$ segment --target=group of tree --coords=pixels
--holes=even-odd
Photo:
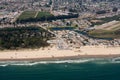
[[[65,19],[76,18],[80,16],[77,14],[68,14],[70,15],[65,15],[53,16],[55,15],[47,16],[43,16],[39,18],[40,17],[33,18],[21,19],[22,20],[18,19],[17,20],[17,21],[15,22],[20,23],[32,22],[36,22],[40,21],[44,22],[45,21],[49,21],[61,19]]]
[[[47,31],[41,28],[37,27],[32,27],[32,26],[30,27],[25,27],[9,28],[1,28],[0,31],[0,48],[1,50],[8,49],[13,49],[28,48],[37,48],[44,47],[49,45],[47,42],[47,40],[51,39],[52,36],[54,36]]]
[[[99,10],[101,11],[97,11],[96,14],[103,14],[107,13],[106,10]]]
[[[96,14],[106,14],[107,12],[107,10],[99,10],[101,11],[97,11]],[[112,12],[117,12],[118,10],[117,6],[116,8],[115,6],[112,10]]]

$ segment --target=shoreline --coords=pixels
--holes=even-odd
[[[42,61],[57,60],[62,60],[75,59],[90,58],[113,58],[120,57],[120,47],[108,47],[108,48],[104,46],[83,46],[79,49],[65,50],[60,50],[55,48],[55,47],[42,49],[33,50],[29,49],[21,50],[14,50],[0,51],[0,61]]]
[[[105,58],[106,59],[111,58],[115,58],[120,57],[120,54],[115,54],[117,55],[85,55],[73,56],[61,57],[57,57],[51,58],[53,57],[45,58],[28,58],[24,59],[26,58],[22,59],[24,58],[20,59],[0,59],[0,61],[34,61],[32,62],[37,61],[50,61],[63,60],[74,60],[79,59],[83,59],[87,58],[85,59],[90,58]]]

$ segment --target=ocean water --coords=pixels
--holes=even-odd
[[[0,62],[0,80],[120,80],[120,64],[118,60],[117,62],[112,59],[80,59],[78,60],[70,60],[52,61],[48,61],[30,62],[26,61],[22,62]]]

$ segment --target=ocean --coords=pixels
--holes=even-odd
[[[72,60],[68,60],[52,61],[48,61],[30,62],[26,61],[22,62],[17,62],[19,61],[13,62],[0,62],[0,80],[120,80],[120,64],[118,60],[117,62],[112,59],[97,59],[89,58],[91,59],[86,59]]]

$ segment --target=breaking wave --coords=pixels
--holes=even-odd
[[[97,58],[91,58],[91,59],[77,59],[77,60],[56,60],[56,61],[1,61],[0,64],[1,67],[12,66],[13,65],[13,66],[33,66],[33,65],[38,65],[38,64],[62,64],[62,63],[74,63],[74,64],[78,64],[78,63],[87,63],[87,62],[96,63],[96,64],[106,64],[106,63],[120,63],[120,61],[116,60],[116,59],[118,59],[118,58],[113,58],[113,59],[97,59]],[[120,59],[120,58],[119,59]]]
[[[39,64],[56,64],[69,63],[83,63],[95,60],[93,59],[81,59],[77,60],[64,60],[50,61],[36,61],[38,62],[34,61],[36,62],[30,61],[4,61],[6,62],[2,61],[4,62],[0,62],[0,66],[4,67],[7,66],[14,65],[18,66],[16,65],[23,66],[31,66]]]
[[[120,63],[120,57],[116,57],[118,58],[113,58],[112,61],[112,63]]]

